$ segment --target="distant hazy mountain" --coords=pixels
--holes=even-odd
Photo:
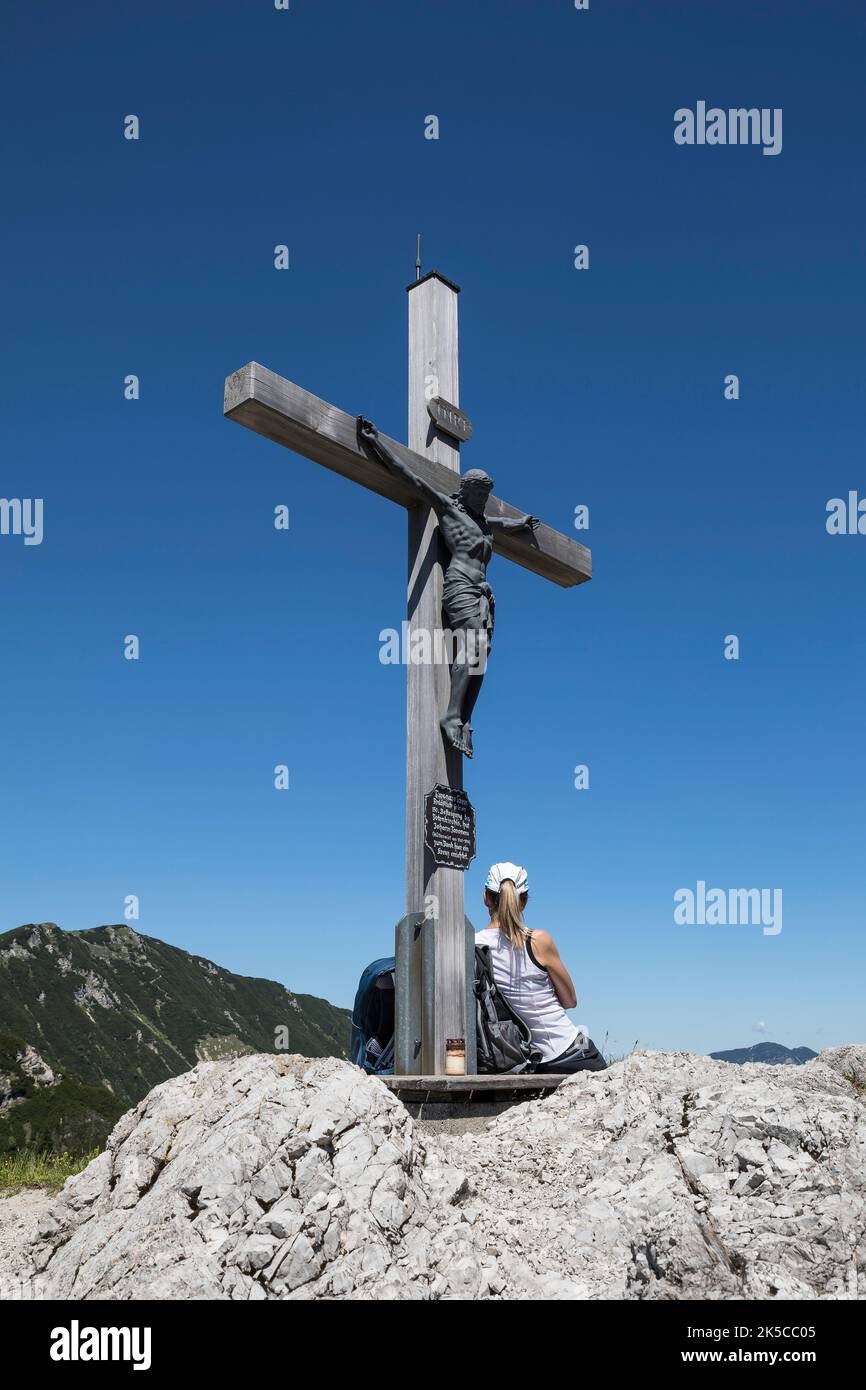
[[[278,982],[236,975],[207,960],[120,925],[66,933],[53,924],[23,926],[0,936],[0,1152],[20,1147],[88,1147],[103,1141],[117,1117],[160,1082],[205,1060],[257,1051],[276,1052],[276,1029],[287,1029],[288,1050],[310,1056],[347,1056],[350,1012],[309,995],[295,995]]]
[[[816,1052],[806,1046],[790,1049],[780,1044],[771,1042],[764,1042],[750,1047],[709,1053],[711,1058],[737,1064],[756,1062],[775,1065],[801,1065],[817,1056]]]

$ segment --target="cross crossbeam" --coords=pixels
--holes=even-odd
[[[225,379],[224,416],[409,509],[420,501],[412,489],[375,460],[371,460],[358,444],[355,418],[259,364],[252,361]],[[565,588],[591,579],[591,552],[579,543],[543,524],[528,534],[495,535],[494,552]],[[444,493],[452,493],[457,483],[453,470],[383,435],[390,448],[408,464],[417,475]],[[487,517],[518,518],[526,513],[492,495],[487,506]]]

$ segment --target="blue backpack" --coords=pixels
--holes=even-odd
[[[489,960],[489,947],[476,947],[474,984],[476,1037],[479,1073],[519,1073],[535,1071],[539,1066],[541,1054],[533,1044],[530,1030],[507,1003],[495,986]],[[396,958],[392,956],[374,961],[363,972],[355,998],[351,1022],[350,1059],[369,1074],[393,1074],[395,1065],[395,978]]]
[[[394,1073],[395,993],[395,956],[375,960],[363,972],[355,998],[351,1023],[350,1059],[370,1074]]]

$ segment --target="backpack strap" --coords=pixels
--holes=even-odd
[[[547,968],[538,961],[533,951],[531,941],[532,935],[532,931],[528,929],[528,934],[525,943],[526,950],[532,963],[539,969],[547,973]]]

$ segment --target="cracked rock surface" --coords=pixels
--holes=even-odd
[[[491,1122],[483,1133],[421,1138],[405,1108],[380,1081],[339,1060],[261,1054],[201,1065],[158,1086],[117,1124],[105,1152],[66,1185],[18,1260],[17,1277],[36,1276],[51,1298],[403,1299],[572,1298],[685,1299],[866,1297],[866,1109],[856,1077],[866,1075],[866,1046],[836,1049],[801,1067],[737,1066],[685,1053],[636,1052],[605,1072],[571,1076],[549,1098],[520,1105]]]

